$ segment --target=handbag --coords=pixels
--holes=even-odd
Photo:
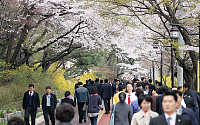
[[[109,125],[114,125],[115,110],[116,104],[113,105],[113,110],[110,118]]]
[[[82,111],[87,111],[88,109],[88,105],[85,103],[83,107]]]

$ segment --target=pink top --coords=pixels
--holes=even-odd
[[[142,109],[143,115],[147,118],[148,118],[150,114],[150,110],[149,110],[145,113]]]

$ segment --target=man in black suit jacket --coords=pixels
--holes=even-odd
[[[190,97],[190,93],[187,91],[184,92],[184,97],[183,98],[187,108],[190,108],[194,111],[195,104],[193,99]]]
[[[96,86],[100,85],[99,80],[99,78],[96,78],[94,85],[94,86],[98,87]]]
[[[112,84],[112,97],[117,93],[117,89],[119,84],[120,84],[120,81],[118,79],[114,79],[114,82]]]
[[[106,79],[104,80],[105,84],[102,85],[101,90],[101,95],[100,93],[101,97],[102,99],[103,97],[106,112],[105,114],[108,114],[110,110],[110,101],[112,93],[112,89],[110,84],[108,83],[108,79]]]
[[[39,111],[40,106],[40,102],[38,93],[34,91],[34,86],[33,84],[29,84],[29,91],[28,91],[24,93],[23,102],[23,109],[25,112],[24,118],[25,122],[26,125],[29,125],[29,114],[31,114],[31,125],[35,125],[36,110],[38,109]]]
[[[149,125],[192,125],[191,123],[191,119],[188,118],[183,116],[177,115],[176,111],[174,110],[176,110],[176,106],[178,102],[177,101],[177,95],[175,93],[171,92],[167,92],[167,94],[166,92],[164,96],[163,94],[163,97],[162,106],[165,113],[159,116],[160,117],[152,118],[150,121]]]
[[[163,110],[162,105],[163,96],[158,96],[156,99],[156,111],[159,115],[163,114]],[[168,87],[166,86],[164,86],[160,88],[160,92],[161,90],[164,95],[167,91],[168,93]]]
[[[52,123],[52,125],[55,125],[55,120],[54,113],[57,103],[57,99],[55,94],[51,93],[51,88],[52,87],[48,86],[46,88],[46,94],[43,95],[42,102],[43,116],[44,114],[45,124],[48,125],[49,125],[49,121],[48,114],[50,117],[50,119]]]

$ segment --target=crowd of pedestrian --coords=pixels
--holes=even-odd
[[[108,79],[102,80],[97,79],[93,81],[89,78],[84,85],[78,78],[78,84],[75,84],[75,90],[74,99],[69,96],[71,95],[70,91],[65,91],[65,97],[61,100],[61,104],[57,106],[57,99],[55,94],[51,93],[51,87],[49,86],[46,87],[46,93],[42,97],[42,106],[45,123],[47,125],[49,125],[49,117],[53,125],[55,125],[55,118],[59,121],[59,125],[72,125],[72,121],[74,116],[74,111],[73,107],[78,106],[79,123],[87,123],[87,116],[90,120],[92,125],[97,125],[97,120],[99,115],[99,111],[105,109],[105,115],[111,114],[110,121],[109,125],[198,125],[199,121],[199,112],[198,108],[199,96],[197,92],[190,89],[190,84],[187,83],[183,85],[183,93],[180,88],[174,87],[170,89],[166,86],[162,86],[163,83],[157,82],[154,86],[151,79],[147,81],[145,78],[141,78],[141,81],[137,79],[129,80],[127,81],[125,77],[121,80],[119,79],[115,79],[110,83]],[[14,117],[8,121],[8,125],[29,125],[29,116],[31,116],[31,125],[35,125],[36,112],[40,107],[40,101],[38,93],[34,91],[34,85],[30,84],[28,87],[28,91],[24,93],[23,102],[23,108],[25,112],[24,120],[17,117]],[[110,108],[112,103],[112,109]]]

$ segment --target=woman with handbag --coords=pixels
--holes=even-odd
[[[99,113],[100,108],[99,105],[101,105],[102,101],[101,103],[101,98],[98,94],[98,91],[96,86],[92,86],[94,87],[91,87],[90,92],[90,94],[87,98],[86,105],[88,105],[88,111],[87,109],[88,114],[88,118],[89,117],[91,121],[91,125],[97,125],[97,120]]]
[[[152,102],[152,100],[151,96],[147,95],[141,94],[138,99],[139,106],[142,108],[140,111],[134,114],[131,122],[131,125],[149,125],[150,119],[155,117],[159,116],[157,112],[154,112],[150,110]]]
[[[130,105],[129,105],[125,102],[126,96],[126,94],[122,92],[122,93],[119,94],[119,99],[120,101],[116,104],[114,104],[112,108],[112,112],[110,121],[109,125],[129,125],[131,124],[132,114],[132,110]]]

